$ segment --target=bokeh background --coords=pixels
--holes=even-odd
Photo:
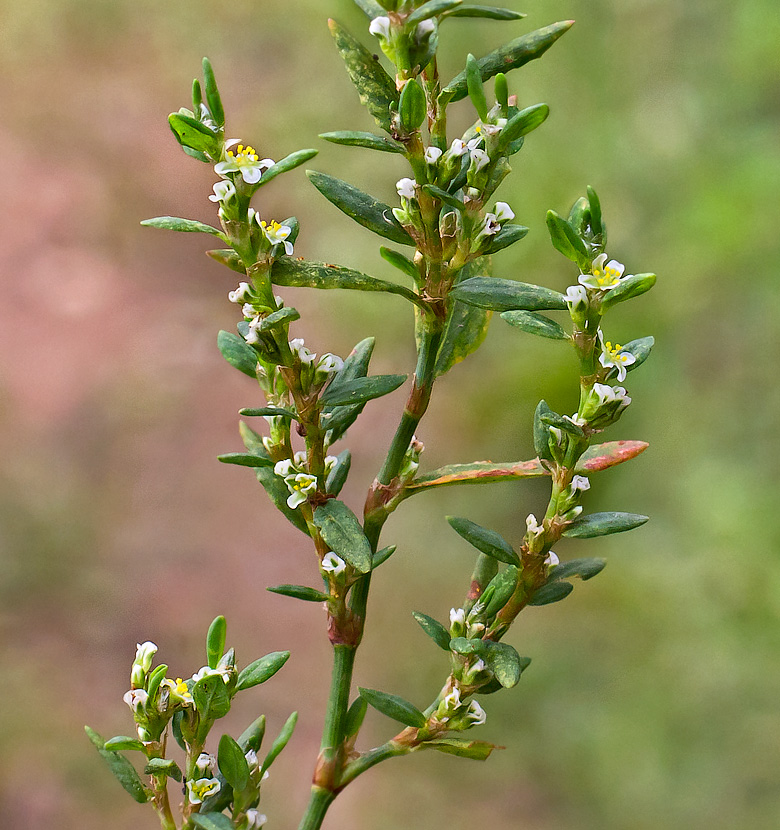
[[[154,828],[157,819],[121,792],[83,736],[85,721],[106,735],[127,733],[130,715],[121,700],[135,643],[154,638],[175,674],[201,666],[203,631],[216,613],[229,615],[229,638],[245,663],[268,651],[290,647],[294,657],[275,680],[240,698],[227,723],[236,732],[263,710],[276,730],[293,707],[302,711],[297,735],[274,769],[263,804],[271,828],[297,827],[318,741],[330,660],[319,608],[265,593],[268,584],[315,581],[307,541],[275,514],[249,471],[219,465],[216,454],[239,449],[236,411],[260,397],[216,352],[215,333],[236,323],[226,296],[235,279],[204,256],[208,239],[141,229],[140,219],[167,213],[213,221],[212,171],[182,154],[168,131],[166,115],[185,104],[202,55],[211,56],[224,95],[231,136],[241,136],[275,159],[306,145],[322,150],[313,165],[390,200],[404,167],[396,158],[320,143],[319,131],[371,128],[332,45],[324,19],[333,15],[368,42],[365,17],[347,0],[26,0],[0,1],[0,153],[4,194],[0,227],[0,504],[2,673],[0,683],[0,816],[8,830]],[[524,31],[570,17],[578,23],[543,59],[509,76],[522,105],[548,101],[553,115],[527,142],[501,195],[533,233],[495,259],[496,274],[565,289],[574,275],[545,238],[544,210],[565,211],[588,183],[598,188],[610,227],[610,252],[632,271],[657,271],[657,289],[613,314],[609,335],[621,341],[653,333],[658,345],[648,365],[628,379],[634,404],[611,437],[649,439],[652,448],[637,461],[595,477],[587,506],[650,513],[652,522],[629,535],[561,544],[559,555],[606,555],[609,568],[561,604],[525,612],[509,641],[535,661],[517,689],[489,698],[482,737],[508,746],[485,764],[423,754],[374,769],[337,800],[328,824],[345,830],[489,826],[530,830],[771,830],[780,816],[780,544],[777,473],[779,314],[780,26],[775,0],[530,0],[511,2],[530,16],[524,22],[451,21],[443,32],[442,73],[456,74],[469,50],[479,55]],[[445,662],[409,616],[414,608],[442,618],[462,595],[473,555],[445,524],[443,514],[465,515],[518,541],[526,513],[543,509],[546,487],[520,483],[441,491],[408,502],[386,527],[400,551],[378,574],[357,680],[427,704],[447,672]],[[529,457],[531,412],[541,396],[563,411],[572,410],[574,364],[567,348],[514,331],[497,320],[479,354],[444,378],[420,436],[427,444],[424,463]],[[408,372],[412,364],[410,308],[398,297],[288,291],[304,318],[294,328],[314,350],[346,354],[358,339],[376,333],[375,371]],[[390,279],[399,275],[378,257],[376,240],[326,203],[296,170],[262,191],[262,210],[272,218],[298,214],[303,230],[295,254],[344,264]],[[345,497],[358,510],[403,401],[399,394],[372,405],[348,437],[356,459]],[[384,741],[394,726],[374,713],[367,722],[367,740]],[[469,105],[461,103],[452,125],[467,124]]]

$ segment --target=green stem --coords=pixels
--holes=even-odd
[[[318,830],[321,826],[328,808],[336,796],[335,792],[314,785],[308,808],[299,826],[299,830]]]
[[[394,757],[398,757],[407,754],[412,750],[408,747],[401,746],[393,741],[389,741],[383,745],[367,752],[348,764],[344,771],[342,779],[342,787],[347,785],[364,772],[379,763]]]

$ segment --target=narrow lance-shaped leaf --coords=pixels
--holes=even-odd
[[[366,338],[358,343],[345,360],[343,369],[332,379],[328,387],[337,389],[344,384],[356,378],[366,376],[375,341],[374,338]],[[324,407],[321,417],[321,421],[324,428],[328,430],[331,444],[339,439],[360,414],[365,404],[355,404],[341,407]]]
[[[479,551],[501,562],[512,565],[520,565],[520,560],[517,554],[509,544],[497,533],[481,526],[467,519],[449,516],[447,520],[451,527],[464,539]]]
[[[474,55],[470,54],[467,57],[466,71],[467,88],[469,96],[480,118],[484,122],[487,118],[487,113],[488,109],[479,65]]]
[[[219,741],[217,759],[219,770],[233,790],[239,792],[243,791],[248,786],[250,771],[243,750],[231,736],[223,734]]]
[[[414,242],[407,232],[394,217],[390,206],[374,198],[355,187],[337,178],[315,171],[307,171],[307,175],[316,188],[333,204],[340,210],[358,223],[375,233],[399,244],[414,245]]]
[[[559,324],[543,315],[526,311],[515,310],[503,312],[501,316],[505,322],[528,333],[555,340],[566,340],[570,338],[565,331]]]
[[[206,646],[207,663],[210,668],[215,669],[225,650],[226,638],[226,621],[224,616],[218,615],[212,622],[207,633]]]
[[[335,131],[319,134],[320,138],[335,144],[360,147],[385,152],[404,154],[406,149],[400,144],[369,132],[357,131]]]
[[[635,362],[629,366],[626,367],[627,371],[633,371],[645,362],[650,354],[655,342],[653,336],[648,336],[628,342],[622,347],[621,352],[626,352],[632,354],[635,358]]]
[[[584,581],[591,579],[602,571],[606,565],[606,560],[598,558],[584,558],[567,561],[556,566],[549,571],[548,583],[557,580],[570,578],[575,576],[580,578]]]
[[[622,279],[616,287],[607,292],[602,301],[602,310],[605,311],[620,302],[637,297],[648,291],[655,285],[657,278],[655,274],[637,274]]]
[[[377,690],[359,688],[360,695],[374,708],[381,713],[392,719],[411,727],[422,728],[427,722],[424,714],[412,704],[401,697]]]
[[[371,377],[359,378],[342,383],[334,389],[328,387],[321,397],[322,403],[329,406],[354,404],[361,403],[386,395],[400,387],[406,381],[407,375],[379,375]]]
[[[408,27],[415,25],[425,20],[447,12],[462,4],[462,0],[428,0],[409,15],[406,22]]]
[[[270,653],[254,661],[239,673],[236,689],[239,691],[250,688],[265,682],[280,670],[290,657],[290,652],[286,651]]]
[[[140,224],[143,226],[169,230],[180,232],[199,233],[204,233],[217,236],[224,241],[228,241],[223,233],[218,229],[198,221],[169,216],[164,216],[143,220]]]
[[[330,597],[320,591],[306,586],[285,584],[283,585],[271,586],[266,589],[271,592],[305,601],[316,602],[325,602],[329,601]]]
[[[256,468],[272,468],[275,464],[270,458],[264,457],[249,453],[226,453],[218,456],[217,459],[222,463],[247,467]]]
[[[646,442],[638,441],[615,441],[591,446],[583,454],[578,461],[575,472],[580,473],[588,473],[603,470],[619,464],[636,457],[649,446]]]
[[[499,149],[503,150],[513,141],[531,132],[543,123],[549,115],[549,107],[545,104],[537,104],[524,109],[511,117],[500,133],[499,142]]]
[[[559,216],[555,211],[549,210],[546,218],[548,229],[553,246],[562,254],[579,266],[582,271],[587,273],[589,271],[591,257],[584,243],[565,219]]]
[[[258,362],[257,353],[239,336],[223,330],[218,333],[217,342],[218,347],[224,359],[234,367],[251,378],[256,379],[256,371]]]
[[[557,602],[566,598],[573,591],[573,584],[563,581],[553,581],[546,584],[537,590],[527,603],[532,606],[540,606]]]
[[[178,141],[185,149],[189,148],[213,160],[217,158],[218,152],[221,142],[219,136],[207,126],[191,116],[180,112],[170,114],[168,119],[170,127]]]
[[[228,816],[218,812],[203,812],[193,814],[189,819],[194,825],[202,830],[235,830],[235,826]]]
[[[450,631],[439,622],[433,618],[421,612],[413,611],[412,615],[426,634],[444,651],[450,651]]]
[[[267,406],[258,408],[242,408],[239,412],[240,415],[250,417],[262,416],[279,417],[292,420],[297,420],[299,416],[293,411],[286,408],[274,406]]]
[[[450,295],[469,304],[498,311],[503,311],[519,309],[532,311],[545,310],[562,310],[567,307],[564,296],[556,291],[539,286],[509,280],[478,276],[460,283],[453,288]]]
[[[447,737],[424,742],[421,747],[433,749],[443,753],[470,759],[484,761],[489,757],[493,750],[503,748],[488,742],[482,741],[470,741]]]
[[[527,15],[508,9],[468,4],[464,4],[445,13],[444,17],[452,17],[483,18],[499,20],[514,20],[521,19]]]
[[[570,524],[563,533],[564,536],[574,538],[593,538],[614,533],[624,532],[638,527],[648,522],[648,517],[638,514],[615,512],[603,512],[580,517]]]
[[[346,504],[335,499],[331,499],[316,508],[313,515],[314,523],[319,529],[323,538],[332,551],[347,562],[360,573],[367,573],[371,570],[372,560],[371,546],[362,529],[355,515]]]
[[[367,710],[368,703],[363,697],[358,696],[350,707],[347,713],[347,717],[345,727],[345,737],[351,737],[357,734],[361,727]]]
[[[145,803],[149,797],[149,793],[141,781],[135,769],[128,759],[116,752],[105,749],[105,742],[101,736],[89,727],[85,725],[85,730],[90,740],[124,789],[139,803]]]
[[[405,487],[405,495],[411,495],[438,487],[460,484],[475,484],[489,482],[508,481],[520,478],[531,478],[547,476],[551,473],[542,466],[537,458],[529,461],[517,462],[476,462],[468,464],[456,464],[448,465],[416,478]]]
[[[215,122],[221,127],[225,125],[225,115],[223,106],[215,78],[212,66],[208,58],[204,57],[202,61],[206,99],[208,107]]]
[[[355,4],[371,19],[386,14],[385,9],[375,0],[354,0]]]
[[[383,246],[380,246],[380,254],[383,259],[416,281],[420,278],[420,274],[414,262],[399,252],[393,250]]]
[[[526,237],[529,232],[529,228],[525,226],[514,224],[504,224],[496,235],[492,237],[490,242],[483,252],[486,255],[491,255],[512,245]]]
[[[408,132],[412,132],[418,129],[425,121],[427,110],[425,95],[418,82],[414,79],[410,79],[405,84],[401,92],[399,103],[399,111],[402,127]]]
[[[338,496],[346,482],[351,466],[351,453],[348,449],[343,451],[336,457],[336,461],[327,476],[326,483],[326,492],[331,495]]]
[[[136,738],[125,736],[116,736],[105,742],[104,749],[111,751],[127,751],[132,750],[141,751],[145,750],[142,742]]]
[[[273,743],[269,752],[262,764],[261,769],[261,773],[266,771],[286,746],[292,736],[294,730],[298,719],[298,712],[293,712],[288,718],[279,734]]]
[[[318,154],[317,149],[304,149],[290,154],[266,170],[263,174],[257,186],[260,187],[266,184],[282,173],[290,171],[303,164]]]

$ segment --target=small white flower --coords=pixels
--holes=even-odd
[[[346,562],[333,552],[329,552],[323,559],[321,565],[322,570],[335,576],[340,575],[346,568]]]
[[[247,830],[258,830],[266,823],[267,819],[266,815],[262,814],[256,809],[251,808],[246,811],[246,817],[248,821]]]
[[[148,693],[142,689],[133,689],[125,693],[122,700],[129,706],[134,713],[138,713],[139,709],[145,707],[148,701]]]
[[[185,706],[194,704],[192,695],[187,686],[186,682],[181,678],[177,678],[173,680],[167,678],[162,681],[161,686],[167,687],[170,696],[174,698],[176,702],[184,704]]]
[[[471,725],[483,725],[486,721],[486,714],[477,701],[472,701],[470,705],[466,716]]]
[[[201,778],[194,781],[190,779],[187,782],[187,787],[190,804],[195,805],[201,804],[206,798],[218,792],[222,786],[217,778]]]
[[[233,303],[240,304],[246,303],[252,297],[251,287],[248,283],[242,281],[235,290],[228,292],[228,300]]]
[[[571,416],[566,415],[562,416],[572,423],[580,427],[586,426],[587,422],[586,418],[581,417],[576,413]]]
[[[590,274],[581,274],[578,278],[578,282],[588,288],[595,290],[607,291],[617,286],[623,277],[625,269],[624,265],[614,260],[607,261],[607,254],[601,254],[593,261]]]
[[[193,675],[192,678],[196,683],[203,678],[208,676],[217,675],[221,676],[224,683],[228,683],[230,679],[230,672],[227,668],[213,669],[208,666],[204,666]]]
[[[306,451],[298,451],[294,453],[293,460],[294,464],[297,468],[302,469],[305,467],[307,460],[307,455]]]
[[[451,712],[455,712],[461,705],[460,691],[456,686],[449,694],[444,697],[444,701],[446,708]]]
[[[467,151],[467,145],[460,139],[454,139],[449,148],[448,153],[454,156],[458,157],[462,157]]]
[[[636,357],[632,354],[628,352],[622,351],[622,345],[615,343],[614,345],[609,341],[604,341],[602,333],[599,329],[599,337],[602,348],[602,352],[599,358],[599,362],[603,367],[608,368],[615,367],[617,370],[617,378],[619,382],[624,381],[627,373],[627,368],[636,362]]]
[[[254,148],[248,145],[238,144],[235,154],[232,150],[227,150],[225,160],[217,164],[214,169],[217,174],[224,177],[227,173],[239,172],[246,184],[255,184],[260,181],[263,171],[273,166],[274,160],[268,158],[260,160]],[[237,141],[233,139],[226,143],[225,147],[232,146]]]
[[[470,170],[476,173],[486,166],[490,161],[490,157],[484,150],[478,149],[474,149],[470,151],[471,164]]]
[[[316,371],[330,374],[339,372],[343,369],[344,362],[341,358],[330,353],[324,353],[321,357],[316,367]]]
[[[550,567],[554,567],[558,565],[560,561],[557,555],[553,551],[549,551],[544,563]]]
[[[451,626],[465,626],[466,618],[465,610],[462,608],[454,609],[456,608],[451,608],[449,617]]]
[[[477,149],[480,149],[480,145],[482,144],[483,140],[482,136],[477,136],[467,142],[466,147],[470,154]]]
[[[590,483],[588,478],[584,476],[578,475],[574,475],[570,486],[573,492],[582,491],[587,491],[590,487]]]
[[[427,19],[418,24],[415,33],[416,38],[418,42],[434,31],[435,27],[434,21],[431,19]]]
[[[329,455],[324,458],[324,466],[326,475],[329,474],[338,462],[338,457]]]
[[[200,773],[204,773],[212,767],[216,762],[214,756],[207,753],[201,753],[196,760],[195,765]]]
[[[293,474],[293,461],[290,459],[285,459],[277,462],[274,466],[274,473],[278,476],[285,478]]]
[[[388,39],[390,35],[390,19],[386,16],[379,16],[373,19],[369,27],[369,32],[371,34],[384,39]]]
[[[213,202],[225,202],[237,194],[232,182],[228,180],[222,180],[213,185],[214,194],[207,197]]]
[[[245,319],[254,319],[257,313],[254,307],[251,303],[245,303],[242,307],[242,313]]]
[[[303,338],[294,338],[289,344],[291,351],[298,356],[299,360],[305,365],[313,363],[316,358],[316,354],[310,352],[305,346]]]
[[[495,124],[483,123],[477,124],[477,132],[484,135],[495,135],[499,133],[507,123],[507,119],[503,118],[499,118]]]
[[[287,240],[292,230],[289,226],[282,225],[273,219],[269,224],[264,221],[259,222],[261,228],[269,243],[273,246],[283,244],[285,252],[288,256],[293,254],[293,244]]]
[[[307,501],[308,495],[314,493],[317,488],[317,477],[304,473],[298,473],[295,475],[290,475],[285,478],[285,482],[291,493],[286,502],[289,508],[294,509],[300,505]]]
[[[137,649],[134,663],[142,667],[145,673],[150,670],[154,655],[155,655],[158,649],[157,645],[149,640],[141,644],[137,644]]]
[[[537,537],[544,533],[544,525],[539,525],[534,514],[529,514],[526,520],[527,532],[534,537]]]
[[[484,224],[477,237],[479,239],[497,234],[500,231],[501,227],[495,214],[488,212],[485,216]]]
[[[565,295],[565,299],[570,310],[582,304],[587,305],[588,300],[586,288],[581,285],[568,287]]]
[[[500,224],[515,218],[515,214],[507,203],[498,201],[495,206],[494,215]]]
[[[415,187],[416,183],[414,179],[408,178],[401,178],[396,184],[398,195],[402,198],[409,200],[416,198],[416,194]]]
[[[248,765],[251,771],[255,769],[258,765],[258,757],[255,750],[249,749],[245,754],[245,758]]]
[[[433,165],[437,163],[439,159],[442,155],[442,151],[440,148],[433,146],[427,148],[424,155],[427,163]]]

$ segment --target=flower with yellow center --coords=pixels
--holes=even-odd
[[[292,230],[289,226],[281,224],[274,220],[269,223],[262,221],[259,222],[260,226],[265,237],[272,246],[284,244],[285,253],[289,256],[293,254],[293,244],[287,238],[290,234]]]
[[[609,341],[604,341],[602,333],[598,332],[602,348],[602,352],[599,358],[600,364],[606,368],[617,368],[617,382],[625,381],[627,367],[635,363],[636,357],[629,352],[623,350],[623,346],[617,343],[613,344]]]
[[[625,266],[615,260],[609,260],[607,263],[607,254],[601,254],[593,261],[590,274],[581,274],[578,279],[579,283],[584,286],[593,290],[607,291],[617,286],[624,277]]]
[[[186,785],[187,787],[190,804],[196,805],[200,804],[208,797],[218,792],[221,787],[220,781],[215,778],[202,778],[195,780],[188,780]]]
[[[217,174],[224,177],[229,173],[240,173],[244,181],[248,184],[256,184],[260,181],[263,171],[274,165],[273,159],[268,158],[260,160],[253,147],[239,143],[237,139],[233,139],[225,143],[225,160],[218,163],[214,169]],[[229,147],[236,145],[234,153]]]
[[[169,690],[170,696],[173,702],[188,706],[194,703],[192,695],[189,690],[185,681],[181,677],[174,680],[168,679],[163,680],[161,685]]]

